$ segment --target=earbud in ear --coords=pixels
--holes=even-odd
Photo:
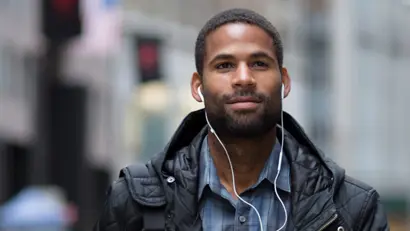
[[[282,84],[281,89],[281,99],[284,99],[284,92],[285,88],[284,84]]]
[[[201,87],[199,85],[198,89],[198,93],[202,102],[204,102],[204,98],[201,91]]]

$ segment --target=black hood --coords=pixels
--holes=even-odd
[[[288,113],[284,112],[283,114],[285,134],[284,147],[284,151],[290,163],[291,169],[292,211],[292,218],[293,222],[296,227],[303,228],[314,220],[327,219],[333,215],[336,210],[333,200],[334,194],[344,179],[344,170],[338,166],[332,161],[324,156],[321,152],[311,141],[307,136],[299,124]],[[201,143],[207,132],[207,126],[203,109],[192,112],[185,117],[163,152],[152,159],[151,163],[157,173],[166,176],[173,175],[180,186],[177,192],[178,196],[170,195],[187,210],[189,211],[185,218],[181,216],[181,221],[185,219],[193,219],[188,216],[196,216],[196,197],[199,154],[201,147]],[[282,130],[278,129],[278,137],[280,137]]]

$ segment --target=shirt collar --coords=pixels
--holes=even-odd
[[[199,173],[198,196],[199,200],[202,196],[204,189],[208,186],[213,190],[221,187],[220,181],[215,168],[212,158],[210,154],[208,143],[207,135],[202,142],[200,154]],[[255,187],[261,183],[265,179],[269,181],[273,186],[276,176],[280,150],[281,150],[281,144],[277,141],[260,175],[257,183],[252,187]],[[277,187],[282,190],[286,192],[291,192],[290,179],[290,166],[288,161],[285,155],[283,155],[282,162],[281,170],[277,180]]]

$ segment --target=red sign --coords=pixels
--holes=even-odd
[[[157,52],[157,44],[147,43],[148,44],[144,44],[139,47],[139,54],[140,68],[142,68],[144,70],[152,70],[153,68],[157,68],[158,55]]]
[[[58,13],[66,15],[73,15],[73,11],[75,11],[75,8],[78,3],[78,0],[53,0],[52,3],[53,9],[57,11]]]

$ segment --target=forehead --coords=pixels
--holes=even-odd
[[[254,25],[243,23],[229,23],[218,28],[214,31],[209,34],[206,39],[206,53],[208,58],[216,55],[220,53],[227,53],[232,54],[240,52],[246,52],[252,53],[256,51],[263,51],[275,57],[274,52],[273,41],[269,34],[259,27]]]

